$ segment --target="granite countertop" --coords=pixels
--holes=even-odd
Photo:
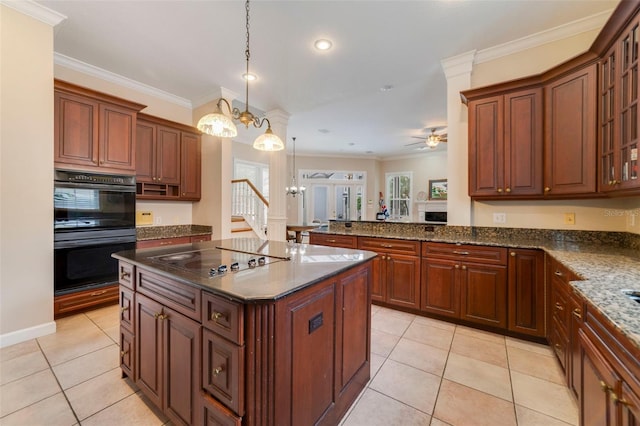
[[[374,258],[376,253],[368,251],[306,245],[301,244],[245,238],[220,240],[192,243],[190,247],[184,245],[171,247],[124,251],[113,254],[114,258],[132,263],[158,274],[243,302],[275,300],[302,289]],[[266,265],[210,277],[205,277],[160,263],[151,258],[157,256],[185,253],[196,250],[216,249],[221,248],[247,253],[288,259],[275,261]]]
[[[212,233],[212,227],[203,225],[169,225],[167,226],[142,226],[136,227],[136,237],[137,241],[141,241],[158,239],[184,237],[186,236],[211,235]]]
[[[531,248],[543,250],[584,279],[570,283],[573,288],[593,305],[637,347],[640,348],[640,304],[625,296],[621,290],[640,290],[640,250],[637,246],[637,237],[630,242],[625,240],[630,237],[624,233],[611,233],[584,231],[519,230],[500,228],[475,229],[468,227],[442,226],[425,233],[425,224],[412,224],[405,226],[393,224],[360,224],[360,229],[347,228],[341,223],[331,223],[328,230],[314,230],[309,232],[323,234],[365,236],[451,243],[485,245],[518,248]]]

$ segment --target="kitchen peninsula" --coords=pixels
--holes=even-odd
[[[174,424],[268,425],[337,424],[370,379],[370,297],[372,252],[251,239],[231,239],[144,250],[132,250],[113,254],[119,261],[121,320],[121,369]]]

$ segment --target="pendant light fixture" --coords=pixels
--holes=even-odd
[[[233,119],[242,122],[247,129],[251,123],[255,128],[261,128],[264,123],[267,122],[267,128],[264,134],[260,136],[253,142],[253,148],[264,151],[276,151],[284,149],[284,144],[280,138],[274,134],[271,128],[270,122],[266,117],[261,119],[253,114],[248,110],[249,104],[249,79],[245,77],[245,111],[241,111],[237,108],[232,109],[228,101],[224,98],[220,98],[217,103],[215,111],[202,117],[197,124],[197,128],[201,131],[212,136],[223,137],[233,137],[237,136],[237,128],[231,119],[222,112],[222,103],[226,104],[227,108],[230,112]],[[246,0],[245,6],[246,12],[246,48],[245,52],[246,62],[246,76],[251,75],[249,71],[250,55],[250,49],[249,0]]]
[[[296,183],[296,179],[295,160],[296,159],[295,152],[295,142],[296,138],[293,136],[293,151],[292,172],[291,185],[288,187],[286,187],[286,191],[287,195],[292,195],[294,198],[297,194],[301,194],[307,189],[303,186],[298,187]]]

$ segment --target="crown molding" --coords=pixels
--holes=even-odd
[[[613,12],[613,8],[587,17],[570,22],[548,30],[543,31],[502,44],[478,51],[475,57],[474,63],[478,64],[496,59],[553,42],[577,35],[589,31],[601,29],[605,24]]]
[[[54,27],[63,21],[67,19],[67,16],[39,4],[32,0],[12,1],[4,0],[0,0],[0,4],[7,6],[23,14],[45,23],[53,27]]]
[[[470,74],[472,70],[474,61],[477,54],[477,50],[472,50],[452,57],[446,58],[441,60],[441,65],[447,79],[448,80],[453,77],[466,74]]]
[[[183,98],[125,77],[120,75],[55,52],[54,55],[54,63],[61,66],[125,87],[175,104],[192,110],[192,104],[190,100]]]

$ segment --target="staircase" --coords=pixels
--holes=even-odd
[[[231,181],[232,185],[232,222],[231,231],[234,237],[257,237],[266,240],[267,218],[269,203],[259,190],[247,179],[235,179]]]

